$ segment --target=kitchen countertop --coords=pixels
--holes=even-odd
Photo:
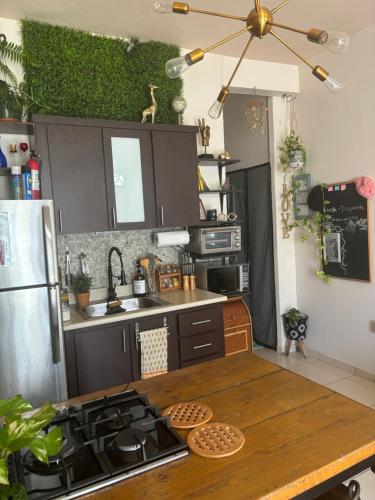
[[[201,498],[218,500],[231,498],[238,499],[287,499],[303,493],[345,471],[351,467],[375,455],[375,411],[250,353],[243,353],[182,369],[151,379],[131,383],[129,388],[148,394],[150,401],[162,408],[179,401],[199,400],[209,405],[214,413],[213,421],[228,423],[239,427],[244,433],[246,441],[243,449],[235,455],[221,459],[208,459],[191,454],[187,457],[94,493],[85,498],[120,500],[125,498],[136,499],[146,498],[151,499]],[[70,401],[74,403],[122,391],[122,386]],[[336,477],[337,484],[345,479]],[[310,495],[303,498],[316,498]]]
[[[71,320],[63,324],[64,331],[69,331],[89,327],[129,320],[129,319],[142,318],[149,316],[166,313],[173,311],[190,308],[203,306],[223,302],[227,300],[226,296],[199,289],[192,291],[184,291],[180,290],[161,294],[155,294],[155,297],[160,299],[168,303],[155,307],[129,312],[122,313],[109,316],[86,319],[81,315],[75,306],[71,307]]]

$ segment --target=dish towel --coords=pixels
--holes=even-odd
[[[166,327],[157,329],[140,332],[139,334],[141,349],[141,373],[142,379],[146,379],[166,373],[168,372],[168,344],[167,342],[168,330]]]

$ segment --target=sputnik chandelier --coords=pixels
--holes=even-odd
[[[292,0],[286,0],[271,10],[261,5],[260,0],[254,0],[255,8],[246,16],[239,16],[194,8],[185,3],[166,0],[156,0],[154,4],[154,10],[159,13],[174,13],[186,15],[190,12],[232,19],[245,22],[246,26],[236,33],[232,34],[204,49],[199,48],[192,51],[183,56],[169,60],[166,64],[166,72],[168,77],[173,79],[179,77],[191,66],[202,60],[206,53],[230,41],[244,33],[248,33],[250,37],[246,44],[237,64],[226,86],[223,86],[217,98],[209,111],[209,116],[213,119],[219,118],[222,112],[224,103],[230,92],[230,86],[254,38],[262,39],[265,35],[270,34],[277,40],[285,46],[312,69],[313,75],[323,82],[330,92],[336,94],[343,88],[342,84],[334,79],[322,66],[315,65],[290,44],[275,32],[273,28],[280,28],[298,33],[306,36],[308,41],[318,44],[334,53],[341,53],[349,46],[349,37],[346,33],[331,32],[313,28],[307,31],[274,22],[274,15]]]

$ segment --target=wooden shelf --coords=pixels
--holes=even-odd
[[[0,119],[0,134],[21,134],[32,135],[34,132],[34,124],[31,122],[25,122],[17,120],[10,120]]]
[[[234,193],[238,193],[242,191],[238,189],[234,189],[232,190],[215,190],[203,191],[199,191],[199,195],[204,194],[217,194],[226,195]]]
[[[242,160],[236,159],[226,159],[228,160],[220,159],[202,159],[198,158],[198,165],[201,166],[216,166],[222,167],[227,166],[238,163]]]

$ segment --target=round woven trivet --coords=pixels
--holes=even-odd
[[[194,453],[207,458],[220,458],[230,456],[241,450],[245,442],[245,437],[241,430],[229,424],[217,423],[209,423],[192,430],[189,434],[187,439],[189,447]]]
[[[212,418],[213,414],[211,408],[203,403],[193,402],[182,402],[170,406],[163,411],[163,415],[169,417],[171,422],[172,427],[179,429],[190,429],[206,423]]]

